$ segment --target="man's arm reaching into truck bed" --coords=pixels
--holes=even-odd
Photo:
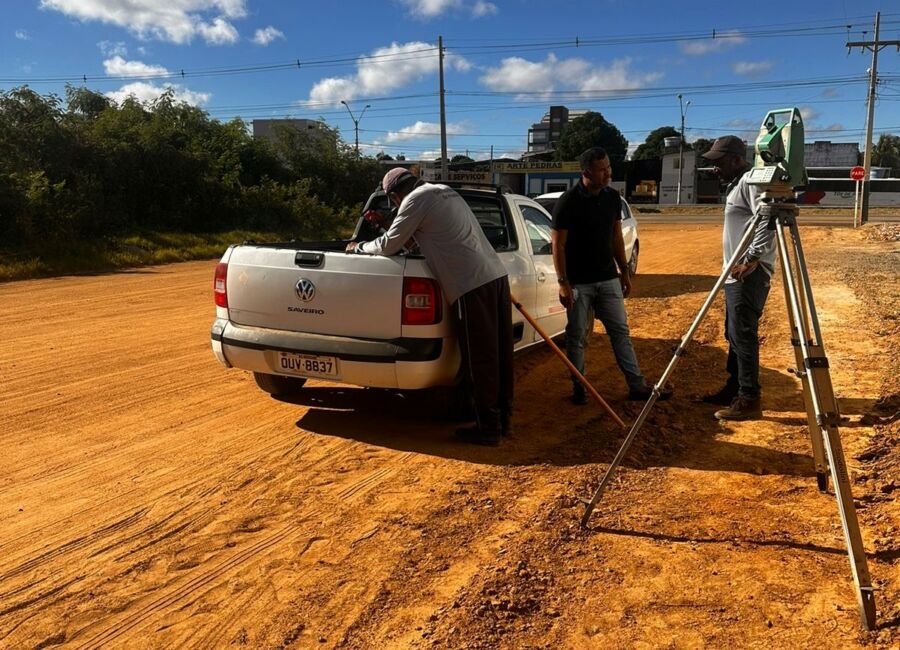
[[[357,244],[355,248],[355,252],[378,255],[391,256],[402,250],[404,246],[412,237],[426,214],[423,197],[419,196],[409,196],[404,202],[394,219],[388,231],[373,241]]]

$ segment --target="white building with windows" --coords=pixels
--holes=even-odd
[[[672,205],[677,203],[679,176],[681,179],[681,204],[696,204],[695,181],[696,156],[694,151],[688,150],[684,152],[684,171],[680,175],[680,156],[677,150],[673,153],[665,153],[662,157],[661,179],[658,194],[658,203]]]

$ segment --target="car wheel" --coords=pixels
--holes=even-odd
[[[285,396],[297,394],[307,381],[306,378],[296,377],[290,377],[253,372],[253,375],[256,383],[261,390],[271,395],[281,395]]]
[[[636,240],[635,242],[632,251],[631,257],[628,262],[629,271],[631,275],[635,275],[637,271],[638,266],[639,244]]]

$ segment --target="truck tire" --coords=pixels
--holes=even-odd
[[[306,378],[296,377],[290,377],[253,372],[255,381],[259,388],[270,395],[284,396],[297,394],[306,382]]]

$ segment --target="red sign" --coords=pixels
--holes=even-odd
[[[864,167],[860,166],[856,166],[851,169],[850,174],[851,179],[856,181],[860,181],[864,179],[865,175],[865,171]]]

